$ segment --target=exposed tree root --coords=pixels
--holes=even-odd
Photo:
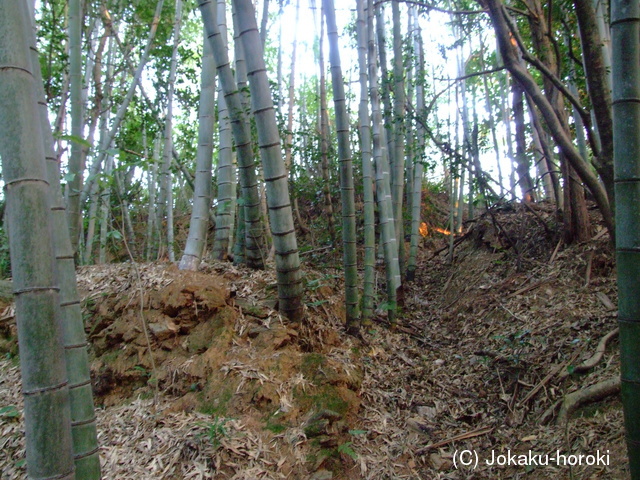
[[[611,395],[619,393],[621,386],[620,378],[617,376],[577,391],[570,394],[565,397],[557,417],[556,423],[560,425],[564,424],[568,419],[570,414],[584,404],[599,401]]]
[[[600,341],[598,345],[594,354],[588,359],[583,362],[579,365],[575,366],[571,373],[581,373],[585,372],[589,370],[599,363],[603,356],[605,352],[608,341],[619,333],[619,329],[616,328],[604,336]],[[571,374],[566,368],[560,375],[560,378],[563,378]]]

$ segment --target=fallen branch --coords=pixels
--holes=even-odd
[[[472,231],[473,230],[471,230],[454,240],[454,248],[456,247],[467,238],[471,235]],[[444,247],[434,252],[433,253],[430,259],[430,260],[434,258],[444,251],[450,248],[450,246],[447,242],[447,245]]]
[[[387,327],[387,328],[401,332],[409,336],[418,342],[422,345],[426,345],[428,344],[424,337],[424,335],[410,327],[397,323],[392,323],[385,319],[379,316],[375,315],[372,318],[372,320]]]
[[[507,299],[520,295],[550,282],[556,278],[553,276],[546,279],[538,281],[534,283],[520,289],[506,296]]]
[[[560,400],[558,400],[551,406],[547,409],[539,419],[538,422],[540,425],[544,425],[548,424],[552,417],[554,416],[555,412],[561,404],[563,402]]]
[[[574,361],[578,354],[578,352],[575,352],[572,358],[563,364],[560,364],[553,368],[551,372],[548,374],[526,395],[524,399],[519,402],[519,406],[523,406],[534,396],[553,378],[561,371],[567,369],[565,368]]]
[[[574,367],[571,372],[565,370],[560,374],[560,378],[563,378],[573,373],[582,373],[589,370],[599,363],[603,356],[606,350],[607,342],[619,333],[619,329],[616,328],[604,336],[599,343],[594,354],[588,359],[582,362],[581,364]]]
[[[440,447],[454,442],[476,437],[484,435],[490,433],[495,429],[492,427],[481,427],[481,428],[468,432],[454,436],[449,438],[426,446],[415,452],[419,455],[423,454],[432,449],[435,449]]]
[[[583,404],[599,401],[609,396],[620,393],[621,385],[620,377],[615,377],[590,386],[567,395],[565,397],[557,417],[556,424],[561,425],[568,421],[569,416]]]
[[[536,387],[531,390],[519,403],[520,407],[524,405],[544,387],[562,368],[562,364],[557,366],[536,385]]]
[[[617,310],[617,308],[605,293],[601,292],[596,292],[596,296],[600,301],[607,309],[609,311],[613,311]]]
[[[299,256],[302,256],[327,250],[335,247],[333,246],[335,245],[327,245],[329,246],[320,247],[315,249],[302,252],[299,253]]]
[[[562,237],[558,242],[555,248],[549,261],[549,263],[550,265],[554,263],[556,257],[560,247],[563,241]]]

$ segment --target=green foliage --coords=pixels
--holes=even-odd
[[[352,442],[346,442],[337,446],[337,452],[343,454],[347,455],[353,459],[353,460],[357,460],[358,457],[355,451],[351,448]]]
[[[200,425],[206,428],[205,434],[215,451],[221,446],[222,439],[228,437],[228,432],[225,425],[230,419],[222,417],[215,416],[212,422],[201,422]]]
[[[515,364],[519,364],[522,358],[524,350],[528,347],[533,346],[529,340],[530,336],[530,330],[525,330],[507,335],[496,335],[492,338],[501,341],[500,350],[506,353],[508,360]]]
[[[39,13],[37,23],[38,34],[37,39],[37,46],[40,53],[40,62],[46,98],[50,108],[55,112],[59,108],[64,84],[64,74],[68,67],[68,56],[66,50],[67,40],[66,17],[66,10],[67,2],[63,0],[51,0],[46,2],[39,2]]]
[[[289,426],[285,423],[281,423],[279,418],[281,414],[280,410],[275,412],[277,413],[267,416],[265,429],[268,430],[277,435],[285,431]]]
[[[16,406],[14,405],[10,405],[0,408],[0,417],[3,417],[11,419],[16,419],[20,418],[20,412]]]
[[[11,266],[10,257],[8,236],[3,224],[0,228],[0,278],[6,278],[11,277]]]
[[[216,417],[221,415],[225,415],[227,411],[229,402],[233,396],[234,392],[232,387],[225,387],[215,398],[204,400],[202,401],[199,410],[202,413],[214,416]]]

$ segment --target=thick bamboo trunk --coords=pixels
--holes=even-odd
[[[302,285],[299,256],[288,185],[288,177],[283,160],[279,134],[264,61],[263,50],[256,23],[255,14],[251,0],[233,0],[237,13],[240,39],[244,48],[251,94],[251,105],[255,117],[267,193],[271,231],[274,241],[280,311],[292,321],[300,321],[303,315],[302,294]]]
[[[249,266],[253,268],[263,268],[266,255],[264,251],[263,232],[260,209],[260,197],[258,191],[258,181],[252,147],[251,134],[243,99],[232,73],[227,50],[217,25],[217,13],[214,5],[208,0],[199,0],[199,6],[203,19],[203,23],[211,46],[220,84],[228,105],[232,134],[235,142],[244,211],[246,259]],[[237,64],[239,71],[244,62]]]
[[[640,250],[637,245],[640,234],[640,184],[640,134],[640,62],[640,4],[635,0],[612,0],[611,27],[613,54],[613,113],[615,177],[615,191],[617,202],[616,217],[616,251],[619,300],[618,309],[621,367],[621,385],[631,480],[640,480],[640,362],[640,295],[638,279],[640,275]]]
[[[389,169],[387,153],[387,145],[380,104],[380,94],[378,89],[377,60],[375,44],[373,23],[374,9],[373,0],[367,0],[368,20],[367,19],[368,47],[369,93],[371,101],[372,117],[373,156],[375,160],[376,178],[376,194],[381,235],[381,242],[383,246],[387,287],[387,311],[390,321],[394,322],[397,311],[398,294],[402,284],[398,259],[392,201],[389,179]]]
[[[226,100],[222,92],[222,86],[218,88],[218,116],[219,140],[217,174],[218,198],[216,213],[215,235],[212,255],[214,259],[223,260],[227,258],[233,223],[233,217],[235,210],[236,192],[235,188],[237,183],[233,161],[231,124]],[[217,25],[221,39],[226,49],[228,44],[226,21],[226,13],[223,4],[218,3],[217,10]]]
[[[365,0],[357,0],[357,35],[360,90],[359,117],[360,147],[362,159],[363,192],[364,206],[364,279],[362,321],[364,325],[370,324],[374,312],[375,302],[375,206],[373,187],[374,176],[372,162],[372,152],[371,121],[369,111],[368,93],[367,50],[367,34],[365,4]]]
[[[360,320],[357,265],[356,234],[354,184],[350,142],[349,137],[349,121],[346,103],[338,41],[338,33],[333,0],[323,0],[330,51],[330,59],[334,104],[336,115],[336,126],[338,138],[338,150],[340,166],[340,181],[342,208],[343,261],[344,265],[345,281],[346,324],[348,329],[358,328]]]
[[[23,2],[13,0],[0,3],[0,109],[0,155],[5,186],[6,209],[16,309],[24,410],[27,464],[27,472],[30,478],[49,478],[74,479],[69,391],[60,318],[59,284],[55,269],[50,216],[51,189],[47,179],[47,170],[37,103],[37,88],[32,69],[29,49],[31,35],[30,26]]]
[[[211,48],[204,31],[203,36],[203,57],[201,79],[201,88],[199,110],[198,139],[198,145],[196,157],[196,169],[195,186],[193,198],[193,206],[188,236],[183,255],[179,266],[180,270],[196,270],[199,266],[206,243],[206,239],[209,222],[209,212],[211,205],[211,192],[213,140],[215,118],[215,67]]]
[[[78,480],[97,480],[101,477],[96,424],[84,325],[79,296],[77,290],[74,257],[66,221],[66,214],[60,184],[60,166],[54,148],[54,141],[51,131],[43,86],[35,35],[31,34],[30,38],[31,58],[35,79],[39,110],[40,131],[43,143],[46,163],[47,178],[50,186],[50,214],[57,276],[60,288],[60,320],[63,330],[63,337],[71,410],[71,428],[76,476]],[[32,33],[36,31],[32,16],[28,15],[33,27]]]

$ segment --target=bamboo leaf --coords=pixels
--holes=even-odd
[[[73,135],[57,135],[59,136],[54,136],[59,140],[64,140],[72,142],[85,147],[90,148],[92,147],[91,143],[84,139],[80,137]]]

